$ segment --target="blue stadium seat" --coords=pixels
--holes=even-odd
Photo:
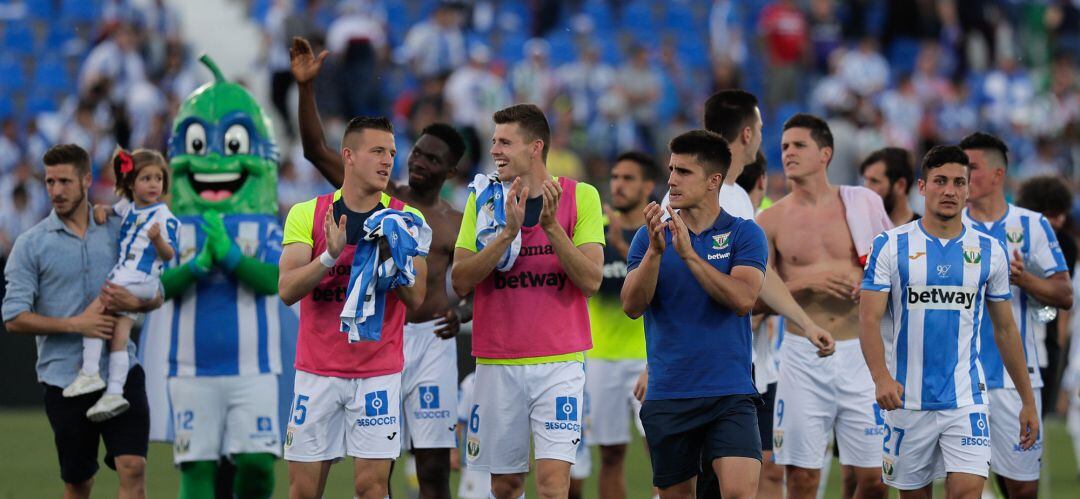
[[[35,47],[35,37],[34,32],[29,23],[16,21],[7,23],[4,27],[3,47],[5,52],[26,55],[33,54]]]
[[[36,90],[26,101],[24,111],[24,115],[31,118],[36,116],[41,113],[48,112],[55,112],[58,108],[58,100],[55,94],[41,90]]]
[[[58,58],[47,58],[37,62],[34,72],[34,88],[40,90],[63,92],[72,92],[74,88],[73,82],[62,60]]]
[[[0,119],[6,119],[14,114],[14,106],[10,96],[6,94],[0,94]]]
[[[46,53],[55,53],[63,49],[66,43],[74,39],[78,38],[75,28],[67,23],[59,22],[50,24],[46,33],[43,48]]]
[[[61,0],[61,19],[65,21],[80,23],[91,23],[102,16],[101,0]]]
[[[16,58],[7,54],[0,61],[0,92],[5,94],[11,91],[24,88],[26,84],[25,72],[22,63]]]
[[[37,19],[51,21],[54,17],[56,13],[56,6],[54,0],[31,0],[26,3],[29,15]]]

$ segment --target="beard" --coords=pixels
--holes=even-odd
[[[81,184],[78,192],[78,196],[70,200],[70,206],[63,212],[57,210],[57,215],[63,218],[69,218],[80,206],[86,202],[87,193],[85,187]]]
[[[882,198],[884,207],[887,213],[891,214],[893,212],[896,202],[895,195],[892,191],[890,186],[889,192]]]

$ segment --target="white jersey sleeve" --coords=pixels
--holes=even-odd
[[[1010,267],[1007,250],[1003,244],[995,240],[991,247],[992,254],[990,270],[987,280],[985,293],[987,301],[1004,301],[1012,298],[1009,280]]]
[[[870,255],[867,261],[862,286],[864,290],[887,292],[891,290],[895,268],[896,248],[891,242],[888,232],[883,232],[874,238]]]

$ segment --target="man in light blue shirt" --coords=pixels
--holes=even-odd
[[[79,146],[67,144],[53,147],[44,156],[46,185],[53,209],[47,217],[17,238],[5,269],[7,284],[2,310],[6,330],[13,333],[35,335],[37,344],[37,377],[45,389],[45,409],[54,433],[66,497],[89,497],[97,464],[99,435],[107,448],[106,463],[118,471],[122,497],[141,497],[145,495],[144,467],[148,442],[149,418],[143,374],[134,357],[134,341],[128,345],[131,369],[123,394],[132,404],[126,413],[101,423],[90,423],[85,414],[101,393],[64,398],[61,390],[74,380],[81,365],[83,336],[109,339],[116,319],[105,311],[148,311],[162,304],[161,295],[150,301],[140,301],[123,288],[105,281],[117,258],[118,218],[100,226],[93,221],[87,195],[91,180],[89,155]],[[101,306],[88,307],[100,293]],[[101,370],[106,371],[108,357],[103,355]]]

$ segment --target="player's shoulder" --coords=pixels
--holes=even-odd
[[[776,223],[785,216],[784,215],[791,203],[790,199],[790,195],[785,195],[771,204],[769,207],[759,212],[754,220],[765,229]]]
[[[576,181],[575,190],[575,197],[578,202],[585,202],[594,200],[599,200],[599,191],[595,186],[583,181]]]
[[[1031,218],[1037,220],[1043,218],[1041,213],[1010,203],[1008,209],[1008,218],[1013,219]]]
[[[894,239],[898,237],[902,234],[921,233],[919,226],[919,221],[916,220],[884,231],[877,237],[884,236],[888,238]]]

